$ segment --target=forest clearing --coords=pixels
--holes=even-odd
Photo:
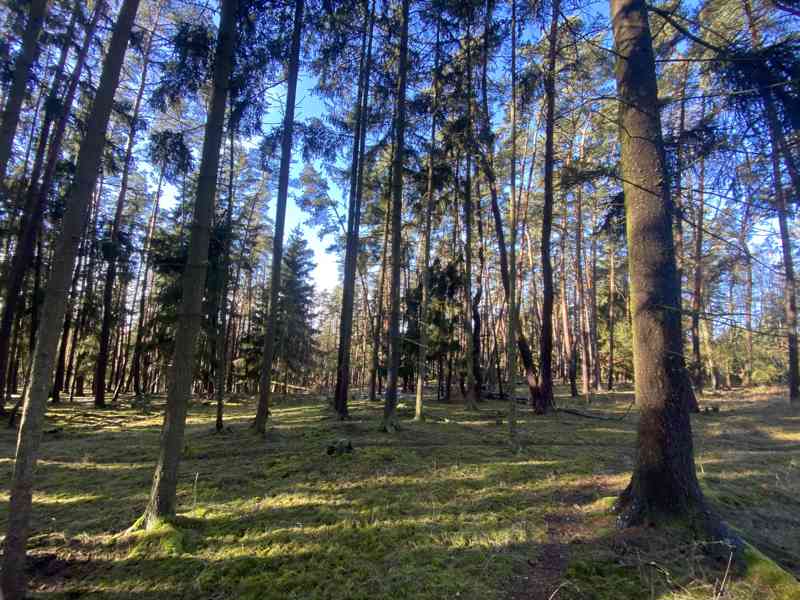
[[[146,411],[123,403],[103,412],[92,408],[89,398],[51,410],[42,453],[30,554],[33,598],[295,598],[432,599],[436,598],[546,600],[552,597],[579,600],[631,598],[791,600],[798,597],[800,568],[800,498],[800,421],[776,388],[714,394],[702,400],[708,411],[694,417],[697,462],[702,489],[731,526],[786,570],[782,575],[756,564],[725,579],[726,555],[710,560],[691,538],[667,543],[646,530],[617,531],[609,502],[624,489],[633,460],[636,419],[629,392],[597,395],[589,406],[558,393],[560,404],[601,418],[555,413],[542,420],[520,410],[520,451],[508,446],[504,403],[482,402],[479,412],[432,402],[426,422],[414,422],[412,405],[401,399],[402,430],[390,440],[378,430],[381,406],[363,400],[352,403],[353,420],[341,423],[318,397],[280,398],[276,402],[267,441],[253,444],[248,424],[254,413],[252,398],[229,403],[228,429],[216,435],[212,403],[196,401],[190,407],[176,522],[147,532],[126,533],[123,529],[141,514],[158,441],[160,398]],[[11,431],[0,430],[0,469],[9,472],[14,443]],[[328,448],[346,438],[353,450],[329,455]]]
[[[265,599],[800,600],[800,366],[796,274],[800,177],[800,0],[0,0],[0,600],[55,597]]]

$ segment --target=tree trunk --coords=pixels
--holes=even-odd
[[[63,323],[70,283],[82,230],[87,216],[91,195],[97,180],[108,123],[128,43],[140,0],[125,0],[120,10],[103,64],[102,74],[93,105],[86,124],[86,135],[80,146],[74,179],[69,191],[62,223],[62,231],[56,243],[56,249],[41,316],[41,329],[36,346],[31,384],[26,397],[16,452],[14,472],[12,477],[8,527],[4,545],[2,588],[7,600],[21,600],[25,595],[25,550],[28,536],[34,474],[43,427],[46,401],[52,385],[53,369],[59,334]]]
[[[369,400],[372,402],[376,401],[376,394],[379,383],[379,363],[384,317],[384,293],[388,255],[388,249],[390,222],[391,217],[389,203],[387,197],[386,208],[386,213],[384,219],[384,226],[381,264],[379,282],[377,292],[377,304],[373,337],[369,386]]]
[[[75,60],[75,65],[65,97],[62,110],[48,146],[45,139],[49,126],[46,118],[42,131],[43,137],[40,142],[30,182],[26,191],[24,216],[20,225],[17,244],[6,282],[5,299],[2,318],[0,318],[0,398],[4,398],[5,374],[8,357],[8,341],[23,281],[34,254],[37,232],[41,224],[48,195],[55,175],[62,141],[65,133],[80,77],[105,0],[99,0],[87,29],[81,49]],[[45,149],[47,145],[47,153],[41,185],[38,181]],[[54,89],[51,98],[54,102],[58,97],[58,91]]]
[[[704,212],[704,159],[700,158],[700,177],[694,229],[694,276],[692,310],[692,330],[693,376],[695,389],[701,393],[703,388],[703,375],[700,333],[700,314],[702,306],[703,268],[703,258],[702,254],[703,246]]]
[[[577,297],[578,301],[577,306],[579,313],[579,327],[581,339],[581,366],[582,394],[588,399],[591,391],[590,374],[590,354],[589,315],[583,271],[584,266],[583,255],[583,220],[582,191],[579,187],[575,194],[576,212],[576,253],[575,257],[576,269]]]
[[[608,254],[609,266],[608,285],[609,289],[608,296],[608,335],[609,353],[608,358],[607,389],[613,391],[615,378],[614,367],[614,354],[615,306],[616,286],[615,261],[615,245],[614,232],[609,233],[609,249]]]
[[[219,293],[215,347],[216,351],[214,369],[214,392],[216,407],[216,413],[215,430],[219,433],[223,431],[224,396],[228,350],[228,304],[230,257],[233,232],[233,213],[235,188],[234,184],[235,156],[235,130],[230,128],[230,153],[228,191],[225,225],[225,238],[220,269],[221,280]]]
[[[465,363],[466,388],[463,392],[465,403],[468,409],[477,410],[477,396],[475,392],[475,377],[474,354],[475,346],[474,342],[472,318],[473,314],[472,279],[472,219],[471,158],[468,154],[466,162],[464,195],[463,201],[465,241],[464,252],[465,266],[463,319],[465,340],[466,344]]]
[[[567,376],[570,387],[570,394],[572,398],[578,397],[577,380],[577,354],[574,341],[572,327],[569,316],[567,289],[566,283],[567,279],[566,235],[563,235],[562,240],[561,274],[560,281],[560,303],[564,353],[566,361],[566,366]],[[566,233],[566,208],[565,206],[564,230]]]
[[[60,394],[64,386],[64,382],[66,366],[67,347],[72,323],[73,313],[75,303],[78,293],[77,287],[80,280],[80,274],[85,251],[79,251],[77,262],[77,266],[72,280],[71,289],[68,300],[56,366],[55,379],[51,395],[53,404],[58,404],[60,401]],[[84,247],[89,244],[85,239],[80,246]]]
[[[148,527],[175,514],[176,494],[179,463],[181,457],[188,401],[191,396],[197,337],[201,324],[211,226],[217,182],[221,146],[227,101],[232,70],[238,0],[221,2],[221,14],[215,56],[212,92],[206,124],[188,255],[182,278],[182,294],[168,387],[166,411],[162,431],[158,462],[154,474],[149,501],[144,514],[144,524]]]
[[[0,123],[0,178],[1,186],[5,185],[8,164],[11,156],[13,143],[21,112],[23,102],[27,94],[27,86],[36,57],[40,49],[39,39],[48,11],[48,0],[31,0],[28,14],[28,18],[21,42],[21,49],[14,62],[13,77]]]
[[[147,38],[142,55],[142,65],[141,80],[134,103],[131,124],[128,135],[119,191],[109,241],[111,252],[108,262],[104,284],[101,330],[99,340],[99,346],[96,360],[94,405],[98,408],[105,408],[105,379],[108,362],[110,337],[113,317],[112,302],[117,269],[123,211],[127,197],[129,176],[133,157],[133,151],[136,139],[136,129],[146,84],[154,32],[158,27],[163,0],[156,5],[152,29]]]
[[[362,37],[362,48],[357,97],[356,116],[351,167],[350,190],[343,288],[343,296],[340,320],[339,345],[337,359],[337,378],[334,399],[334,404],[340,419],[350,418],[347,406],[350,370],[350,356],[353,327],[353,317],[360,228],[363,188],[364,158],[367,126],[367,115],[372,55],[372,47],[375,0],[370,10],[364,1],[365,16]]]
[[[518,226],[517,221],[517,156],[516,152],[517,136],[517,117],[516,113],[517,93],[516,55],[517,51],[517,21],[516,0],[511,0],[511,76],[512,88],[510,114],[511,126],[511,133],[510,182],[511,194],[509,210],[509,241],[510,245],[509,258],[510,263],[508,299],[509,308],[508,312],[507,337],[506,344],[508,392],[509,396],[508,413],[509,436],[512,444],[517,444],[516,417],[517,410],[516,391],[516,353],[514,345],[519,327],[519,314],[516,293],[517,265],[516,252]],[[498,380],[500,375],[498,368]]]
[[[557,48],[558,38],[558,21],[560,13],[560,0],[552,0],[552,15],[549,34],[548,63],[544,82],[546,95],[544,189],[544,201],[542,223],[541,251],[543,286],[542,315],[542,328],[540,342],[540,385],[533,403],[534,411],[538,414],[547,413],[553,405],[552,372],[552,339],[553,281],[550,242],[554,196],[553,188],[554,164],[554,138]]]
[[[631,482],[619,500],[620,524],[628,526],[680,517],[696,518],[708,533],[711,521],[696,477],[690,419],[684,389],[689,385],[682,359],[680,292],[672,229],[674,207],[670,198],[661,129],[653,49],[646,7],[643,0],[611,0],[610,5],[615,43],[622,175],[624,184],[632,307],[635,395],[641,414],[638,429],[636,460]]]
[[[139,313],[131,369],[134,393],[138,398],[142,393],[141,359],[142,355],[145,331],[147,323],[146,316],[146,309],[148,297],[147,292],[150,268],[150,255],[149,251],[158,217],[160,201],[164,177],[164,167],[162,166],[152,211],[145,239],[142,250],[141,259],[144,263],[144,272],[142,277],[141,292],[139,300]]]
[[[771,156],[775,194],[775,200],[778,217],[785,275],[784,292],[784,305],[786,322],[788,349],[788,382],[790,402],[794,404],[800,402],[800,373],[798,366],[797,308],[796,303],[796,286],[791,241],[789,233],[787,207],[780,179],[780,173],[776,149],[774,145]]]
[[[408,60],[409,0],[402,0],[400,15],[400,39],[396,107],[394,130],[394,152],[392,168],[391,241],[391,266],[388,340],[389,344],[386,394],[383,415],[383,429],[388,432],[393,432],[397,429],[396,418],[397,392],[401,348],[400,337],[400,296],[402,217],[403,195],[403,172],[405,155],[406,91]]]
[[[415,408],[415,421],[423,420],[423,405],[428,343],[428,335],[427,312],[430,299],[430,280],[429,267],[430,263],[432,218],[434,206],[434,174],[436,143],[436,129],[438,113],[438,103],[440,68],[440,22],[437,17],[436,24],[436,38],[434,71],[432,84],[433,94],[431,113],[431,126],[426,191],[423,224],[423,238],[422,263],[420,274],[422,293],[419,309],[418,325],[419,329],[419,340]]]
[[[280,166],[270,287],[269,311],[266,325],[262,360],[258,407],[254,425],[255,431],[259,434],[266,434],[266,420],[269,414],[275,335],[279,307],[278,302],[281,284],[283,241],[291,159],[297,84],[299,70],[300,46],[303,21],[304,0],[295,0],[294,19],[288,75],[286,110],[284,117],[281,150],[281,162]]]

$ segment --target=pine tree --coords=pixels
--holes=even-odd
[[[314,262],[314,254],[303,235],[302,230],[298,227],[289,234],[283,259],[282,289],[279,298],[279,310],[276,330],[277,336],[277,351],[275,355],[276,362],[282,362],[289,373],[302,377],[313,365],[316,329],[314,324],[315,314],[315,296],[312,274],[316,266]]]
[[[86,128],[87,133],[81,144],[75,175],[70,187],[67,205],[43,304],[41,331],[36,343],[30,388],[25,400],[12,480],[9,520],[4,546],[2,577],[2,590],[8,600],[22,600],[25,595],[25,555],[30,517],[33,480],[43,428],[46,401],[51,389],[59,334],[62,329],[69,290],[82,230],[87,219],[90,198],[98,177],[105,136],[125,56],[140,0],[125,0],[118,15],[104,62],[100,81]]]

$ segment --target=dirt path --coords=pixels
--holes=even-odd
[[[544,542],[534,546],[527,562],[509,596],[509,600],[555,600],[566,583],[565,575],[570,559],[572,546],[580,543],[588,533],[584,529],[583,517],[574,498],[561,497],[553,500],[558,509],[547,514],[544,518],[546,525],[546,538]]]

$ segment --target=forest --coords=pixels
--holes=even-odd
[[[35,598],[663,600],[793,600],[800,598],[800,372],[795,264],[800,196],[800,0],[0,0],[0,600]]]

